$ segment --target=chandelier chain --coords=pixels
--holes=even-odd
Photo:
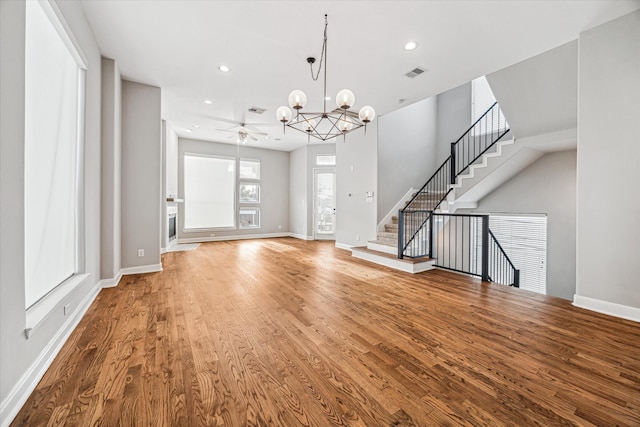
[[[321,54],[319,62],[319,64],[316,75],[314,77],[313,68],[313,63],[310,63],[311,76],[312,76],[313,81],[317,81],[322,68],[323,60],[325,56],[326,52],[327,36],[327,32],[328,22],[327,15],[325,15],[325,22],[324,37]]]

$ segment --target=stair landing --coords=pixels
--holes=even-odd
[[[352,247],[352,256],[361,259],[398,270],[414,274],[426,271],[434,268],[433,266],[435,260],[427,257],[414,259],[410,258],[398,259],[396,255],[373,250],[363,246],[364,247]]]

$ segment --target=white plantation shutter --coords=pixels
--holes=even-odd
[[[523,216],[491,215],[489,221],[489,227],[504,250],[516,268],[520,270],[520,288],[531,291],[546,294],[546,262],[547,220],[546,216]]]

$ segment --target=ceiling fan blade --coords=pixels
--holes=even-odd
[[[215,129],[218,131],[224,132],[228,132],[237,133],[237,130],[223,129]]]
[[[252,125],[248,125],[246,123],[244,127],[250,132],[261,135],[268,135],[260,129]]]
[[[204,117],[205,117],[211,120],[220,122],[233,124],[235,125],[239,125],[242,123],[240,122],[235,120],[212,116],[205,115]]]
[[[259,140],[252,135],[253,134],[248,134],[249,139],[250,137],[253,141],[257,141]]]

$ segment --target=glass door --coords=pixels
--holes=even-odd
[[[335,186],[336,182],[335,175],[335,168],[329,169],[315,169],[314,174],[314,238],[317,240],[335,240],[335,223],[336,215],[335,203],[336,195]]]

